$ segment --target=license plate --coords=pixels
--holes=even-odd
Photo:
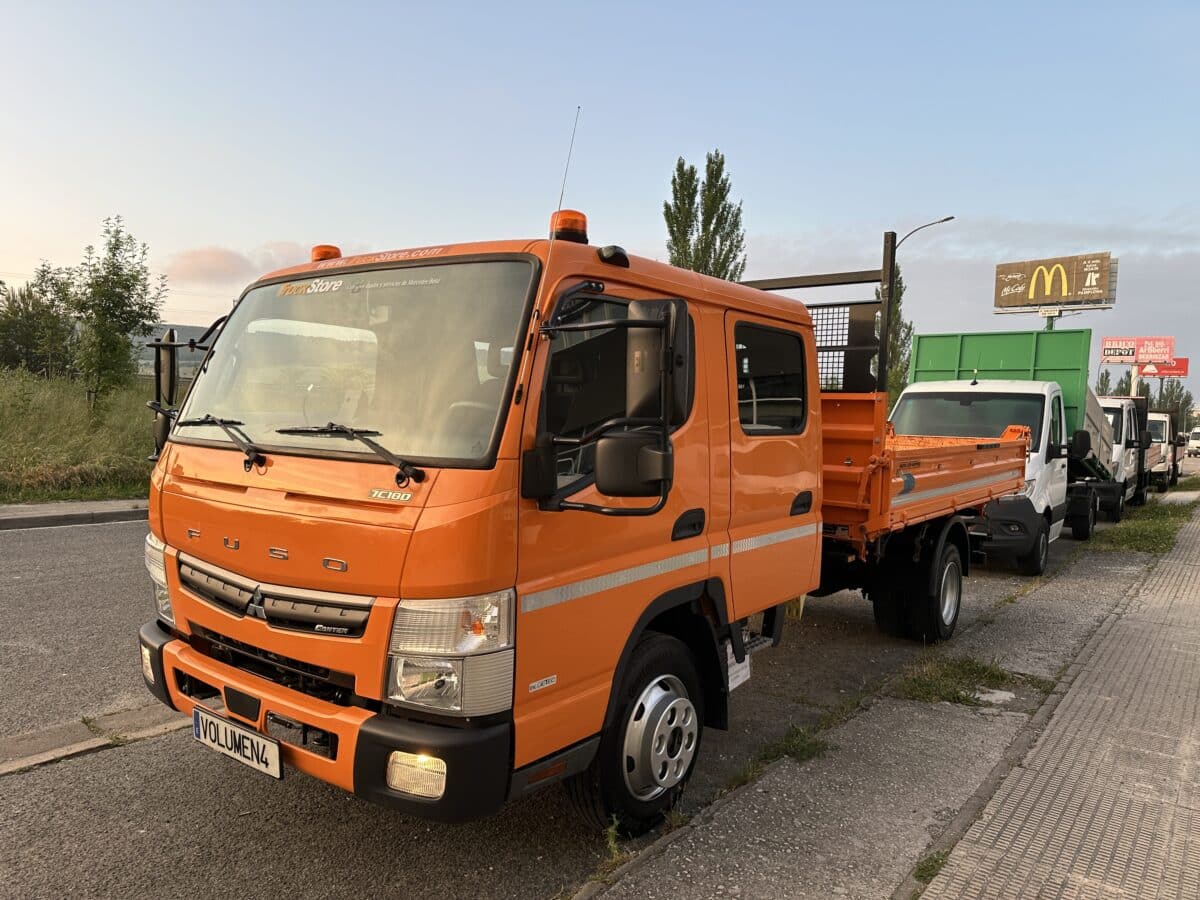
[[[198,705],[193,708],[193,736],[200,743],[269,776],[279,780],[282,776],[279,742],[264,736],[251,728],[232,722]]]

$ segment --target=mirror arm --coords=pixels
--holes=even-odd
[[[647,516],[655,514],[665,506],[667,501],[667,495],[665,491],[660,493],[659,499],[652,506],[635,508],[621,508],[563,500],[558,502],[554,508],[563,511],[573,510],[589,512],[609,516]]]
[[[164,407],[159,401],[155,400],[146,402],[146,406],[157,414],[160,414],[172,419],[176,418],[178,414],[178,409]]]
[[[606,432],[618,427],[631,427],[654,426],[661,424],[658,419],[646,418],[618,417],[605,421],[577,438],[554,436],[551,441],[556,445],[563,446],[582,446],[593,442]]]
[[[539,329],[539,334],[550,335],[557,333],[591,331],[606,329],[619,329],[626,330],[634,328],[643,329],[666,329],[668,325],[667,320],[636,320],[621,319],[617,320],[603,320],[588,322],[571,323],[558,325],[552,324],[543,325]]]
[[[157,340],[147,342],[145,346],[151,348],[186,348],[193,351],[198,350],[206,351],[210,349],[210,344],[205,343],[215,330],[226,321],[228,315],[223,315],[214,321],[200,337],[190,339],[186,341],[175,341],[169,342]]]

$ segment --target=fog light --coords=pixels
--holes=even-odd
[[[150,684],[154,684],[155,680],[152,662],[152,657],[150,649],[143,644],[140,644],[142,671],[145,678]]]
[[[415,754],[402,751],[395,751],[389,754],[386,777],[389,788],[398,791],[427,799],[438,799],[444,794],[446,779],[446,766],[443,760],[423,754]]]

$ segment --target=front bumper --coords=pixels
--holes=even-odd
[[[144,679],[148,690],[163,703],[189,716],[197,703],[205,705],[196,688],[227,698],[227,689],[242,695],[242,702],[227,702],[224,714],[267,734],[267,714],[272,713],[323,731],[333,739],[328,755],[288,743],[281,744],[282,760],[290,766],[371,801],[398,809],[405,814],[446,822],[462,822],[485,817],[497,811],[507,798],[512,774],[512,719],[480,726],[448,726],[383,715],[361,707],[337,705],[282,686],[199,653],[186,642],[167,632],[157,620],[142,626],[138,643],[149,652],[153,681]],[[389,754],[397,750],[439,758],[446,763],[446,786],[443,795],[434,801],[390,789],[386,777]],[[258,700],[252,715],[238,715],[233,708],[246,712],[245,695]]]
[[[1016,557],[1025,556],[1033,550],[1038,531],[1044,519],[1027,497],[1022,495],[996,499],[987,504],[980,522],[973,530],[973,535],[979,539],[979,548],[986,554]]]

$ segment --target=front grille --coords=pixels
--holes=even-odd
[[[264,620],[273,627],[339,637],[360,637],[365,630],[373,601],[370,597],[310,590],[260,583],[181,553],[179,557],[179,576],[181,584],[192,594],[239,617],[251,615]]]
[[[351,705],[354,694],[354,678],[350,674],[338,672],[265,650],[192,623],[191,627],[195,649],[207,656],[285,687],[325,701],[344,706]]]

